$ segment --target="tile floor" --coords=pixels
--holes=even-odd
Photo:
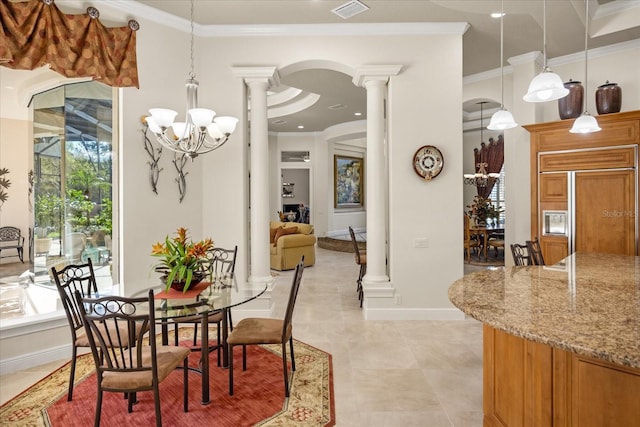
[[[355,290],[355,281],[358,270],[353,260],[353,254],[326,250],[318,248],[316,265],[305,270],[303,280],[294,315],[294,336],[298,339],[327,351],[333,355],[336,427],[385,426],[473,427],[482,425],[482,347],[481,324],[474,320],[452,321],[364,321]],[[0,404],[5,402],[65,362],[61,360],[41,366],[0,377]],[[277,275],[278,285],[273,292],[277,315],[283,313],[293,272],[282,272]],[[465,265],[465,273],[483,268]]]

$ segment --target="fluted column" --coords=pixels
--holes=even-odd
[[[367,94],[367,124],[365,173],[367,249],[367,272],[363,279],[363,286],[366,305],[369,298],[378,296],[383,297],[390,296],[384,290],[391,288],[386,263],[388,226],[387,209],[388,169],[385,155],[386,133],[385,101],[388,81],[390,76],[399,74],[401,66],[369,66],[359,69],[354,79],[355,83],[366,88]]]
[[[273,281],[270,271],[269,224],[269,158],[268,135],[267,102],[267,90],[271,85],[276,84],[278,77],[275,67],[243,67],[234,69],[235,74],[242,77],[249,88],[250,102],[250,232],[250,271],[248,282],[253,283],[261,283]]]

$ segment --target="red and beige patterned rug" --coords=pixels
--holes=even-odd
[[[189,413],[184,413],[182,409],[182,373],[176,370],[162,383],[160,388],[162,419],[164,425],[206,425],[227,427],[250,426],[291,426],[328,427],[335,425],[333,384],[331,355],[299,341],[294,341],[296,367],[289,399],[285,399],[282,372],[281,345],[249,346],[247,350],[247,371],[242,371],[241,350],[234,352],[234,396],[228,396],[228,370],[216,367],[216,352],[211,355],[212,366],[210,375],[211,403],[207,405],[200,405],[201,385],[199,373],[191,372],[189,376]],[[93,424],[96,404],[96,377],[92,357],[88,354],[78,357],[73,402],[66,400],[70,365],[66,364],[0,407],[0,425],[51,426],[88,426]],[[132,413],[127,413],[126,402],[121,393],[105,393],[102,408],[102,426],[154,425],[153,392],[138,392],[138,401]],[[190,366],[196,366],[200,354],[194,351],[190,357]]]

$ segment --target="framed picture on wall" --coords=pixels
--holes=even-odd
[[[364,176],[364,159],[339,155],[334,155],[334,204],[335,208],[347,208],[362,207],[364,198],[363,186]]]

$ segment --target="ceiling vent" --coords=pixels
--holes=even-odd
[[[288,120],[278,119],[277,119],[270,122],[274,125],[282,125],[288,122],[286,121]]]
[[[328,107],[326,108],[333,110],[338,110],[346,108],[347,106],[343,104],[336,104]]]
[[[339,16],[344,19],[347,19],[366,11],[370,8],[358,0],[352,0],[332,10],[333,13]]]

